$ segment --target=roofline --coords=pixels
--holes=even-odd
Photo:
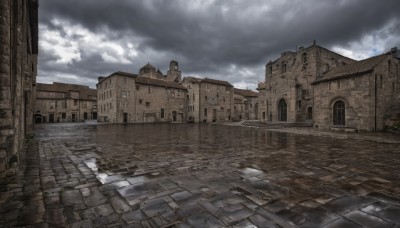
[[[112,73],[109,75],[105,77],[97,83],[96,82],[96,86],[100,83],[101,83],[105,80],[114,76],[120,76],[135,77],[133,78],[137,77],[137,74],[134,74],[126,72],[121,71],[117,71],[117,72]],[[101,77],[100,75],[99,77]]]
[[[187,92],[187,88],[179,88],[171,86],[166,86],[151,84],[141,82],[135,81],[135,84],[148,85],[160,87],[165,88],[172,88],[182,90],[186,90]]]
[[[338,80],[342,79],[346,79],[352,77],[354,77],[367,74],[368,73],[370,73],[374,71],[374,69],[370,69],[362,72],[358,72],[356,73],[343,75],[330,78],[325,79],[317,80],[311,83],[311,85],[315,85],[318,84],[325,82]]]
[[[346,58],[350,60],[357,61],[357,60],[351,58],[340,54],[329,49],[322,46],[315,44],[313,44],[303,49],[302,51],[308,49],[310,49],[314,47],[319,47],[317,48],[323,49],[327,51],[335,54],[344,58]],[[273,61],[267,62],[266,65],[267,66],[271,65],[277,62],[278,62],[279,59],[283,57],[281,56],[279,57],[277,58]],[[294,52],[291,53],[296,53],[296,54],[300,51],[298,50],[297,50]],[[282,56],[282,53],[289,52],[287,51],[283,51],[285,52],[281,52],[281,54]]]

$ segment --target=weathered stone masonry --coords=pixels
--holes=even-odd
[[[18,165],[23,155],[20,152],[22,148],[24,138],[32,133],[33,123],[33,107],[35,92],[35,83],[38,48],[38,0],[32,0],[26,1],[20,0],[2,0],[0,3],[0,179],[4,178],[9,173],[13,173]]]

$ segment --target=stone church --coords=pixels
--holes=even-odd
[[[354,60],[336,53],[314,43],[305,49],[301,47],[295,52],[290,51],[282,53],[279,58],[266,64],[265,74],[267,122],[273,122],[308,123],[316,128],[341,129],[351,129],[371,131],[378,131],[383,130],[385,125],[389,126],[394,123],[396,118],[400,118],[399,111],[399,68],[400,62],[398,49],[394,49],[390,52],[360,61]]]

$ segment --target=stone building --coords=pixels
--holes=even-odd
[[[312,122],[313,119],[314,99],[313,89],[311,83],[317,79],[317,76],[333,68],[355,62],[355,60],[340,55],[318,45],[314,44],[306,48],[300,48],[295,52],[289,51],[282,53],[279,58],[266,64],[265,74],[266,92],[266,102],[267,120],[271,122]]]
[[[246,90],[234,88],[234,120],[236,121],[247,120],[256,120],[258,119],[259,111],[259,93],[255,92],[251,90]]]
[[[187,105],[188,115],[188,121],[196,123],[203,122],[214,122],[229,121],[233,119],[233,108],[234,104],[233,95],[234,97],[233,86],[229,82],[207,78],[202,79],[193,77],[185,77],[182,83],[188,90],[188,101]]]
[[[257,89],[259,93],[258,98],[259,102],[258,113],[258,120],[260,120],[265,121],[267,117],[267,113],[266,98],[266,83],[264,82],[259,82],[257,88]]]
[[[13,174],[25,155],[21,153],[23,146],[24,139],[32,134],[33,126],[33,107],[35,99],[35,87],[37,71],[38,39],[38,0],[2,0],[0,3],[0,100],[0,173],[0,180],[9,174]]]
[[[138,75],[124,72],[116,72],[106,77],[99,77],[99,82],[97,85],[98,95],[99,117],[98,121],[116,123],[137,123],[160,122],[186,122],[187,116],[186,108],[187,98],[187,89],[179,83],[181,79],[181,74],[178,67],[178,62],[171,60],[169,72],[165,76],[152,65],[148,64],[141,68]]]
[[[359,130],[374,131],[383,131],[385,126],[391,126],[395,121],[400,122],[400,54],[396,47],[390,52],[346,65],[337,67],[318,77],[312,84],[314,88],[314,126],[320,128],[350,128]]]
[[[47,84],[37,83],[36,94],[35,115],[34,113],[35,123],[73,122],[97,119],[97,93],[96,89],[92,89],[87,86],[54,82],[53,84]]]

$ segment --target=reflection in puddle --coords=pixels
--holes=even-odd
[[[257,169],[251,168],[246,168],[242,169],[239,171],[248,176],[255,176],[263,174],[263,171]]]

